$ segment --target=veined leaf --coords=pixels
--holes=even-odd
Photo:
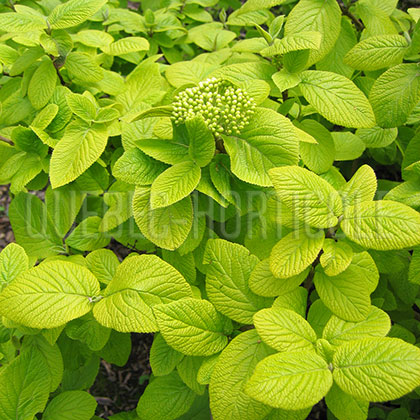
[[[29,14],[10,12],[12,13],[0,13],[0,26],[2,30],[8,32],[22,33],[33,31],[42,30],[47,28],[47,24],[46,20],[39,15],[35,14],[27,15]]]
[[[169,374],[175,369],[179,362],[183,359],[184,355],[175,350],[167,344],[163,337],[160,333],[156,333],[154,337],[153,343],[150,349],[149,361],[154,375],[157,376],[164,376]]]
[[[42,264],[22,274],[0,294],[0,313],[14,321],[32,328],[52,328],[60,326],[73,319],[81,316],[92,310],[92,299],[99,295],[100,290],[98,281],[89,270],[79,265],[63,261],[51,261]]]
[[[323,246],[325,236],[323,231],[315,233],[309,232],[302,230],[296,230],[283,237],[273,248],[270,257],[270,268],[275,277],[286,279],[299,274],[307,268],[317,257]]]
[[[228,338],[224,333],[226,328],[225,319],[222,315],[218,313],[214,307],[209,301],[191,298],[189,299],[184,299],[164,305],[158,305],[153,308],[156,317],[160,332],[167,343],[176,350],[184,354],[192,356],[209,356],[219,352],[228,344]]]
[[[318,174],[326,173],[332,166],[335,159],[335,146],[334,141],[330,133],[323,125],[312,119],[305,119],[300,123],[294,122],[296,128],[304,131],[316,140],[316,144],[305,142],[300,143],[300,151],[301,157],[306,167]]]
[[[52,96],[54,92],[56,84],[57,78],[56,70],[52,61],[48,59],[43,61],[34,73],[30,81],[28,89],[28,96],[31,103],[35,109],[39,109],[44,107],[48,103]]]
[[[337,242],[331,238],[327,238],[324,242],[323,247],[323,252],[320,258],[320,263],[323,268],[325,273],[329,276],[333,276],[339,274],[349,267],[352,260],[353,255],[353,251],[351,247],[344,242]]]
[[[243,323],[252,323],[252,317],[254,313],[261,309],[270,305],[273,300],[255,295],[249,288],[248,282],[250,274],[258,262],[258,258],[254,255],[250,255],[249,251],[243,246],[218,239],[208,239],[203,261],[207,266],[206,289],[209,300],[213,303],[217,310],[235,321]]]
[[[375,117],[371,105],[361,90],[359,90],[353,82],[341,75],[330,72],[309,70],[300,74],[302,81],[299,85],[305,99],[325,118],[335,124],[341,125],[345,127],[358,128],[373,127],[375,124]]]
[[[27,193],[19,193],[12,201],[9,208],[9,216],[16,240],[25,250],[29,257],[44,258],[58,254],[64,251],[62,240],[58,233],[52,218],[48,213],[47,208],[43,202],[37,196]]]
[[[134,148],[126,151],[116,162],[113,167],[113,175],[118,179],[129,184],[140,185],[151,185],[156,178],[167,168],[167,165],[152,158],[143,153],[140,149]]]
[[[74,114],[86,121],[90,122],[94,120],[96,116],[96,105],[86,96],[78,94],[72,93],[66,94],[66,100],[69,107]]]
[[[330,390],[326,396],[325,401],[329,410],[340,420],[346,420],[351,418],[353,420],[366,420],[368,417],[369,402],[356,399],[343,391],[334,383]]]
[[[313,227],[320,228],[328,228],[336,225],[338,221],[338,217],[342,212],[342,204],[338,192],[328,182],[306,169],[296,166],[286,166],[270,170],[270,176],[277,194],[281,201],[301,220]]]
[[[322,36],[320,32],[312,31],[305,31],[285,36],[281,39],[275,39],[274,43],[273,45],[263,49],[260,53],[265,56],[269,56],[282,55],[288,52],[308,49],[315,50],[319,49],[321,42]]]
[[[152,308],[155,304],[168,303],[173,301],[192,296],[191,288],[178,271],[155,255],[141,255],[126,259],[118,267],[115,275],[104,291],[104,298],[95,305],[93,313],[96,319],[103,325],[121,332],[158,332],[158,326]]]
[[[93,60],[91,56],[85,53],[77,52],[70,52],[66,58],[65,66],[69,73],[71,77],[75,79],[84,83],[94,83],[98,82],[102,80],[104,76],[104,72],[102,68]]]
[[[211,378],[209,390],[211,411],[215,420],[224,420],[228,418],[246,420],[262,420],[270,411],[270,407],[263,404],[248,396],[244,390],[246,382],[250,377],[257,363],[273,352],[267,345],[262,342],[255,329],[241,333],[231,341],[221,354],[213,371]]]
[[[185,161],[177,164],[167,169],[156,178],[152,184],[150,195],[150,205],[152,210],[163,207],[167,207],[178,202],[188,196],[197,186],[201,177],[201,172],[200,167],[191,161]]]
[[[352,262],[346,270],[335,276],[329,276],[324,273],[319,265],[316,269],[314,279],[314,283],[317,291],[324,304],[336,315],[343,319],[355,322],[364,320],[370,312],[370,295],[376,287],[379,279],[379,275],[375,265],[371,257],[365,252],[363,253],[354,255]]]
[[[375,127],[358,129],[356,133],[362,140],[368,148],[380,148],[385,147],[393,143],[397,137],[398,133],[398,128],[390,128],[384,129],[380,127],[376,126]]]
[[[96,250],[88,254],[85,259],[87,268],[92,272],[101,283],[108,284],[112,279],[115,274],[116,268],[120,265],[118,258],[111,250],[107,249],[99,249],[101,250]]]
[[[42,411],[47,403],[50,390],[50,374],[45,360],[39,352],[24,352],[0,371],[0,417],[5,420],[26,419],[33,418],[37,413]]]
[[[338,346],[347,342],[363,338],[376,337],[383,337],[387,335],[391,327],[391,322],[387,313],[376,307],[372,306],[368,316],[363,321],[357,322],[351,322],[343,320],[334,315],[332,316],[324,328],[322,337],[329,341],[332,344]]]
[[[60,29],[67,28],[78,25],[86,20],[100,9],[108,0],[70,0],[55,7],[48,18],[48,22],[53,29]]]
[[[345,234],[353,241],[368,249],[387,250],[409,248],[420,244],[420,214],[412,208],[400,203],[389,200],[377,201],[363,202],[358,205],[346,208],[344,212],[344,217],[341,226]]]
[[[193,391],[184,383],[175,371],[170,374],[165,376],[157,377],[146,389],[139,401],[137,408],[137,413],[142,420],[172,420],[181,416],[187,412],[193,403],[197,394]]]
[[[312,406],[318,402],[326,395],[333,383],[332,375],[325,360],[316,354],[315,351],[302,350],[302,351],[279,353],[267,357],[256,366],[254,373],[246,386],[246,393],[256,400],[273,407],[289,410],[297,410]]]
[[[251,274],[249,280],[249,286],[252,291],[260,296],[273,297],[289,293],[297,288],[305,279],[309,273],[308,269],[295,276],[287,278],[278,278],[273,275],[270,269],[270,263],[269,259],[265,259],[257,264]]]
[[[9,243],[0,253],[0,291],[6,286],[12,282],[17,276],[28,269],[29,269],[29,260],[27,255],[22,247],[15,243]]]
[[[253,318],[256,330],[264,342],[273,348],[281,352],[298,350],[303,349],[313,349],[317,337],[315,332],[306,320],[294,311],[282,308],[271,308],[264,309],[256,313]]]
[[[107,54],[114,56],[119,56],[130,53],[140,51],[147,51],[150,47],[149,42],[145,38],[132,36],[132,37],[123,38],[101,48]]]
[[[344,58],[344,63],[358,70],[371,71],[377,70],[398,64],[401,62],[407,50],[408,46],[406,39],[403,36],[390,34],[368,37],[357,44],[348,52]]]
[[[192,119],[188,119],[185,123],[187,129],[189,140],[189,156],[195,163],[201,167],[207,166],[211,161],[215,153],[215,140],[213,136],[206,126],[202,117],[196,117]]]
[[[268,109],[262,108],[257,108],[249,124],[237,135],[227,136],[223,136],[226,149],[231,158],[232,172],[242,180],[254,184],[262,186],[271,186],[272,184],[267,170],[280,166],[297,164],[299,143],[293,126],[288,119],[278,113]]]
[[[375,173],[371,167],[367,165],[362,165],[353,176],[340,191],[342,196],[344,208],[351,206],[356,206],[361,203],[373,201],[377,188],[377,181]]]
[[[385,128],[396,127],[405,123],[409,115],[420,99],[420,76],[417,64],[411,63],[404,63],[392,67],[381,75],[376,79],[369,94],[369,98],[376,116],[378,125]]]
[[[150,202],[150,188],[137,187],[133,199],[133,214],[136,222],[140,230],[145,237],[155,244],[165,249],[174,250],[180,247],[184,242],[190,233],[193,223],[193,211],[191,198],[187,197],[165,208],[151,209]]]
[[[94,397],[87,392],[78,390],[76,391],[66,391],[61,393],[52,399],[49,403],[43,414],[42,420],[73,420],[77,418],[84,419],[90,418],[94,415],[97,403]]]
[[[339,347],[334,355],[333,361],[334,369],[333,373],[335,381],[342,390],[356,398],[376,402],[386,401],[398,398],[420,386],[420,349],[399,339],[393,338],[367,338],[347,343]]]
[[[289,36],[301,33],[307,31],[316,31],[321,33],[322,37],[322,42],[319,49],[315,49],[310,52],[308,65],[315,63],[323,58],[333,47],[339,35],[340,31],[341,12],[337,2],[333,0],[300,0],[288,15],[285,26],[285,35]]]
[[[67,126],[64,136],[58,143],[53,152],[50,165],[50,176],[52,187],[56,188],[69,183],[75,179],[89,168],[101,155],[105,149],[108,138],[108,131],[106,126],[102,124],[97,124],[91,125],[81,120],[75,120]]]

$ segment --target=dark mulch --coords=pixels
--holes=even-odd
[[[148,383],[148,379],[151,373],[149,361],[149,353],[153,338],[153,334],[136,334],[132,333],[132,351],[128,361],[125,366],[119,367],[108,363],[103,360],[101,362],[99,374],[94,384],[89,391],[96,398],[98,405],[96,414],[100,417],[105,419],[109,416],[117,413],[134,410],[136,407],[139,399]]]
[[[13,233],[7,216],[7,212],[8,206],[10,202],[10,198],[8,192],[8,186],[0,186],[0,251],[4,248],[10,243],[14,241]]]

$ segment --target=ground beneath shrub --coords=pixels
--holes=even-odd
[[[112,365],[102,360],[99,373],[94,385],[90,388],[89,392],[96,398],[98,405],[96,413],[99,417],[107,419],[110,415],[135,409],[139,399],[148,383],[151,372],[149,361],[149,353],[153,338],[153,334],[136,334],[132,333],[132,352],[126,365],[122,367]]]

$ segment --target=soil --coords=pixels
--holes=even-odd
[[[89,391],[96,399],[98,404],[96,414],[100,417],[105,419],[114,414],[134,410],[136,407],[139,399],[147,385],[151,370],[149,362],[149,353],[153,338],[153,334],[138,334],[132,333],[132,351],[128,361],[125,366],[120,367],[107,363],[102,359],[99,373],[94,384]]]

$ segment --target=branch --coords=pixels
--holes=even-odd
[[[364,25],[360,19],[356,18],[349,10],[347,6],[340,0],[338,0],[338,3],[340,7],[342,14],[350,18],[358,30],[361,31],[365,28]]]

